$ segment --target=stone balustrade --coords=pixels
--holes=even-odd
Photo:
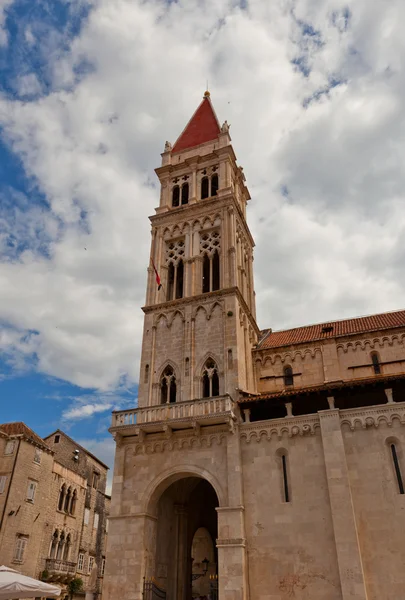
[[[180,429],[182,424],[185,425],[195,422],[203,424],[205,420],[213,424],[218,424],[234,418],[234,402],[228,395],[198,400],[153,406],[122,411],[114,411],[112,417],[112,430],[117,431],[121,428],[135,426],[144,428],[150,430],[154,425],[161,424],[168,424],[175,429],[177,423]]]

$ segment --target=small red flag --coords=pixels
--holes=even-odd
[[[156,282],[158,286],[158,290],[160,290],[162,286],[161,284],[161,280],[155,265],[153,259],[151,259],[153,268],[155,273],[156,278]]]

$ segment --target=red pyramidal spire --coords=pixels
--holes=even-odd
[[[183,131],[173,146],[172,152],[179,152],[213,140],[217,138],[220,132],[220,126],[214,110],[211,103],[209,91],[206,91],[202,101]]]

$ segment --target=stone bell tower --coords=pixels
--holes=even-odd
[[[116,449],[104,593],[105,600],[159,597],[168,600],[190,600],[194,597],[211,593],[214,600],[247,600],[248,592],[242,464],[239,431],[241,421],[237,401],[241,391],[254,393],[256,389],[252,360],[252,348],[257,343],[259,332],[255,318],[255,298],[253,282],[253,240],[246,223],[246,205],[250,198],[242,168],[237,165],[227,122],[220,126],[209,96],[206,92],[201,103],[174,145],[166,142],[161,166],[155,170],[161,183],[160,204],[151,218],[152,238],[146,297],[138,408],[114,413],[111,431],[116,441]]]
[[[255,393],[251,354],[252,345],[256,343],[258,331],[255,319],[255,297],[253,281],[253,240],[246,222],[246,205],[250,198],[242,168],[237,166],[227,122],[220,126],[207,91],[201,103],[174,145],[166,141],[161,167],[155,169],[161,183],[160,204],[151,220],[152,226],[151,258],[148,273],[139,393],[139,406],[143,407],[228,394],[235,398],[239,389]],[[156,272],[162,282],[159,289],[156,280]]]

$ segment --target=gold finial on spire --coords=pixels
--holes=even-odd
[[[210,98],[208,97],[210,97],[210,93],[207,89],[204,93],[204,97]]]

